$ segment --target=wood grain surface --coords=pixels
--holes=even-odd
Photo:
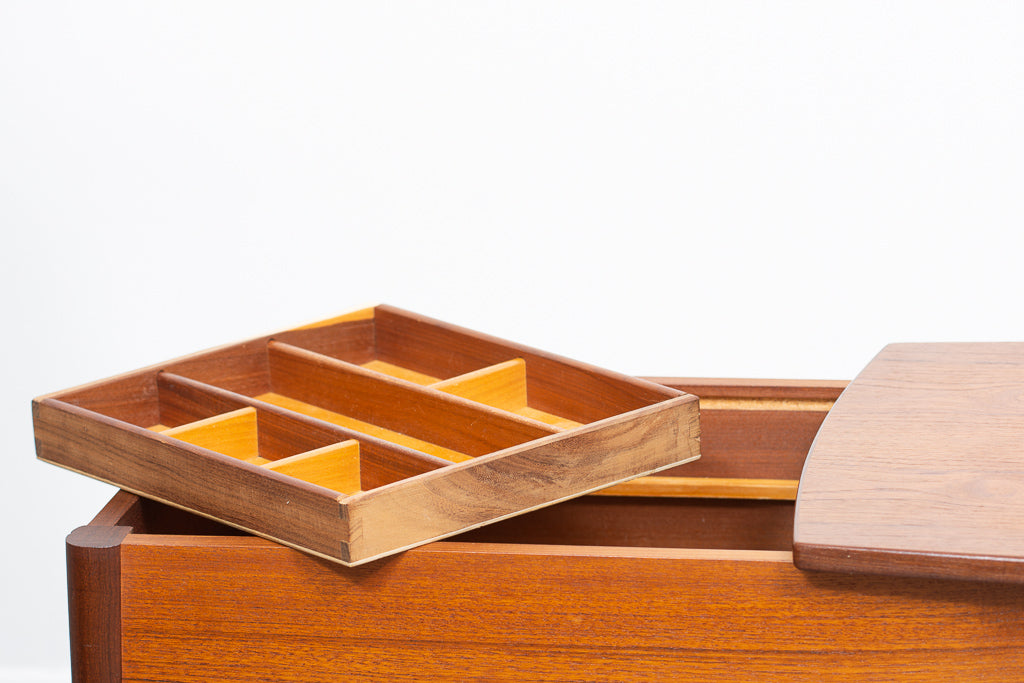
[[[788,552],[579,547],[468,543],[436,543],[363,568],[343,569],[253,538],[184,539],[172,536],[129,537],[122,546],[123,676],[126,681],[206,681],[465,680],[915,680],[1019,680],[1024,674],[1024,591],[1021,586],[863,576],[810,575],[793,568]]]
[[[399,548],[405,549],[425,540],[435,540],[468,529],[580,495],[699,457],[699,423],[694,396],[684,394],[645,409],[642,415],[626,414],[469,460],[398,483],[353,495],[344,501],[350,524],[350,540],[343,548],[343,559],[352,563],[369,561]]]
[[[806,455],[828,411],[847,385],[846,381],[718,379],[659,377],[650,379],[700,397],[702,438],[701,459],[679,468],[666,471],[664,475],[684,477],[752,478],[795,480],[800,478]]]
[[[72,676],[75,681],[94,681],[108,683],[120,681],[122,636],[120,591],[122,575],[121,566],[121,544],[131,531],[131,527],[100,523],[78,528],[66,538],[67,582]],[[128,516],[128,509],[124,508],[120,517]],[[111,519],[111,523],[121,519]]]
[[[851,384],[828,415],[807,458],[797,502],[794,543],[797,565],[807,569],[886,573],[927,577],[946,577],[1024,582],[1024,415],[1024,343],[970,344],[897,344],[886,347]]]

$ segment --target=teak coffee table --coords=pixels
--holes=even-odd
[[[1018,345],[890,346],[842,396],[845,382],[670,379],[652,380],[701,398],[701,460],[355,567],[346,567],[121,491],[90,524],[73,531],[67,541],[72,660],[76,680],[172,681],[505,680],[978,680],[1024,679],[1024,592],[1017,553],[1024,516],[999,516],[1017,506],[1021,442],[1022,348]],[[795,504],[797,558],[807,572],[793,565]],[[882,469],[866,475],[857,463]],[[867,425],[858,416],[874,410]]]

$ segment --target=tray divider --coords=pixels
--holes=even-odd
[[[435,389],[481,403],[551,425],[561,430],[581,426],[581,423],[528,406],[526,362],[520,358],[510,360],[489,366],[444,380],[439,381],[429,386]]]
[[[272,340],[268,344],[271,385],[274,392],[367,422],[391,429],[474,456],[482,455],[553,434],[560,431],[549,425],[403,380],[387,376],[341,360]]]
[[[510,412],[515,412],[527,405],[527,395],[525,362],[521,359],[513,359],[434,383],[432,388]]]
[[[263,467],[346,494],[356,493],[361,490],[359,442],[352,440],[348,440],[263,464]]]
[[[197,446],[255,464],[261,464],[268,460],[260,457],[256,410],[250,406],[165,430],[163,434]]]
[[[365,491],[447,466],[449,462],[422,452],[333,424],[314,417],[290,411],[260,400],[167,372],[161,372],[158,378],[161,392],[161,402],[179,404],[178,413],[183,405],[199,413],[215,408],[223,412],[248,406],[256,409],[261,419],[279,424],[276,431],[296,440],[304,438],[336,441],[355,440],[360,444],[360,466],[361,489]]]

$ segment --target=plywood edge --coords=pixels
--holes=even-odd
[[[682,561],[689,560],[739,562],[769,562],[789,565],[793,562],[791,551],[762,550],[641,547],[560,545],[554,544],[501,543],[474,543],[448,540],[413,549],[409,552],[431,553],[486,554],[491,556],[512,555],[550,555],[563,557],[612,558],[637,558]]]
[[[459,541],[456,536],[409,548],[404,553],[422,555],[426,554],[508,556],[622,558],[743,562],[767,562],[789,565],[793,564],[791,551],[648,547],[636,546],[591,546],[525,543],[484,543]],[[132,533],[125,538],[123,545],[138,548],[193,548],[233,550],[258,548],[268,551],[293,552],[288,546],[260,536],[194,536],[174,534],[140,534]],[[347,566],[354,565],[325,557],[333,562]],[[357,565],[363,565],[374,560],[364,560]]]
[[[763,398],[733,397],[701,397],[701,405],[703,410],[736,411],[768,411],[772,412],[787,411],[806,413],[811,412],[828,413],[834,405],[834,400],[830,399]]]

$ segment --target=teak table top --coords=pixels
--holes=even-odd
[[[1024,343],[966,343],[958,344],[896,344],[886,347],[843,393],[824,422],[807,457],[798,495],[794,533],[794,555],[796,566],[805,569],[1024,582],[1024,464]]]

